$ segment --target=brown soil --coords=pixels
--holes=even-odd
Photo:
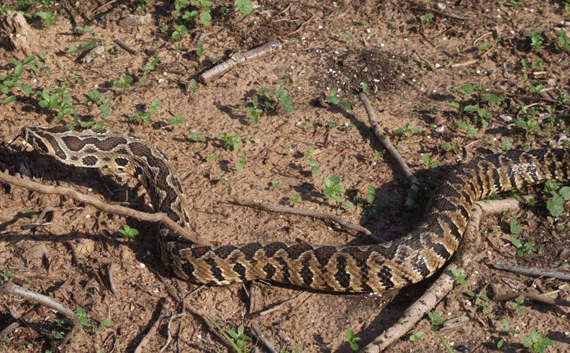
[[[25,125],[73,124],[104,121],[104,127],[143,137],[169,156],[186,190],[194,229],[207,238],[222,244],[276,239],[321,244],[363,244],[371,241],[320,220],[265,212],[229,204],[231,198],[251,199],[270,204],[290,205],[293,195],[301,195],[295,207],[332,213],[392,239],[409,230],[420,219],[419,212],[402,207],[407,185],[396,165],[377,142],[356,93],[366,82],[381,125],[428,191],[457,164],[481,155],[501,152],[507,139],[515,148],[542,147],[568,133],[567,105],[550,102],[568,94],[568,54],[556,39],[568,16],[560,2],[532,2],[457,1],[438,11],[427,2],[324,1],[259,1],[261,7],[249,15],[221,15],[221,6],[233,7],[232,2],[223,0],[213,7],[210,26],[174,18],[172,2],[154,1],[137,14],[151,14],[151,22],[138,26],[121,25],[121,18],[133,13],[141,1],[99,1],[70,3],[66,1],[21,9],[30,14],[56,10],[56,25],[49,27],[35,15],[27,19],[31,26],[30,43],[36,54],[43,53],[49,70],[36,74],[28,67],[19,80],[35,92],[49,87],[68,91],[80,122],[69,116],[60,122],[53,111],[39,107],[39,96],[14,88],[15,101],[2,106],[0,133],[0,169],[24,173],[51,185],[59,184],[149,212],[142,188],[93,171],[66,167],[26,149],[18,142],[7,146]],[[45,195],[2,184],[0,203],[0,262],[14,271],[13,281],[35,292],[47,294],[70,308],[84,307],[93,322],[111,318],[112,326],[80,333],[64,350],[68,352],[132,352],[159,316],[169,287],[176,288],[185,305],[215,319],[225,330],[245,325],[247,335],[252,322],[258,322],[267,338],[281,351],[320,352],[351,352],[344,338],[346,330],[353,329],[363,346],[388,327],[428,288],[429,280],[402,290],[376,294],[348,295],[315,292],[256,282],[255,304],[250,308],[251,284],[204,288],[175,279],[162,265],[154,241],[157,225],[107,214],[64,197]],[[444,319],[466,316],[470,320],[458,328],[432,331],[427,316],[410,333],[423,331],[426,336],[412,343],[406,337],[387,349],[391,352],[444,352],[440,335],[458,352],[526,352],[520,340],[534,330],[555,342],[546,352],[567,352],[570,348],[569,309],[523,301],[523,317],[509,303],[489,302],[489,314],[474,306],[468,291],[478,293],[489,282],[495,282],[502,293],[513,291],[506,283],[531,292],[550,292],[554,298],[566,299],[569,285],[557,280],[528,278],[492,269],[490,265],[498,261],[549,268],[569,259],[569,213],[550,219],[543,201],[526,210],[484,220],[479,253],[470,255],[476,266],[465,287],[458,286],[436,308]],[[58,342],[49,335],[70,330],[53,319],[63,319],[60,314],[17,297],[6,297],[0,306],[1,327],[31,310],[29,325],[12,332],[0,351],[55,352]],[[144,351],[157,352],[168,341],[165,352],[227,352],[200,319],[188,313],[168,319],[183,309],[172,304]],[[280,51],[240,65],[207,85],[191,86],[191,80],[238,50],[248,50],[278,37],[284,45]],[[485,127],[472,113],[460,115],[448,103],[478,104],[476,94],[464,95],[451,91],[466,85],[483,85],[503,99],[499,104],[479,102],[491,114]],[[271,92],[265,94],[268,105],[257,126],[252,125],[245,106],[262,87],[287,91],[295,110],[285,112]],[[340,176],[347,202],[365,198],[368,185],[376,187],[375,204],[341,207],[323,195],[322,177]],[[531,238],[543,252],[518,256],[510,241],[509,222],[515,217],[523,227],[519,239]],[[88,63],[81,62],[82,49],[69,55],[68,49],[94,39],[105,42],[105,52]],[[12,59],[23,59],[25,55],[0,48],[0,76],[15,74]],[[147,111],[154,98],[161,103],[147,126],[128,121],[137,110]],[[86,102],[88,91],[96,91],[110,101],[111,116],[103,120],[97,103]],[[40,214],[45,207],[55,207],[44,227],[28,229],[31,213]],[[219,133],[248,137],[237,152],[227,150]],[[141,232],[135,241],[126,241],[115,233],[127,223]],[[512,122],[516,119],[528,120],[531,115],[543,130],[526,132]],[[530,46],[532,39],[524,34],[540,28],[544,42],[540,51]],[[326,101],[335,89],[341,102],[350,102],[355,110],[347,111]],[[420,131],[403,138],[393,132],[407,123]],[[186,24],[187,30],[178,41],[170,37],[174,24]],[[315,176],[304,153],[311,148],[321,175]],[[131,87],[119,88],[112,85],[125,75],[135,77]],[[476,138],[456,125],[465,121],[478,130]],[[440,166],[431,170],[422,158],[424,153]],[[93,33],[73,33],[74,24],[92,29]],[[115,43],[118,38],[137,53],[129,54]],[[170,127],[167,120],[182,115],[186,121]],[[264,316],[259,313],[286,301],[291,302]],[[204,135],[206,143],[186,138],[191,133]],[[538,95],[528,89],[540,84],[547,88]],[[417,200],[420,211],[427,202],[427,192]],[[243,170],[235,168],[240,156],[247,158]],[[155,70],[141,70],[159,56]],[[520,334],[503,331],[503,320]],[[456,145],[458,153],[443,147],[443,143]],[[487,43],[493,45],[487,52],[477,48]],[[531,66],[537,57],[543,61],[537,69]],[[203,44],[203,55],[197,55],[198,42]],[[109,290],[111,274],[117,292]],[[419,19],[430,12],[434,19]]]

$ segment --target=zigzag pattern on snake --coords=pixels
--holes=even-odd
[[[198,283],[224,285],[257,279],[261,279],[319,290],[342,292],[370,292],[402,287],[420,281],[434,274],[457,250],[472,212],[472,206],[475,201],[493,194],[551,180],[568,181],[570,170],[570,153],[562,148],[527,151],[512,151],[475,160],[456,169],[435,192],[424,220],[414,231],[392,242],[363,246],[322,246],[305,244],[276,242],[212,247],[192,245],[171,234],[168,228],[161,226],[158,238],[163,263],[180,278]],[[136,177],[146,188],[156,211],[164,212],[183,227],[189,228],[189,216],[186,211],[183,190],[167,159],[158,149],[136,137],[104,130],[79,132],[71,131],[64,127],[40,127],[30,126],[22,129],[23,138],[41,153],[52,156],[64,164],[89,168],[108,168],[112,171],[127,173]]]

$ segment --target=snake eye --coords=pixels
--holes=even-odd
[[[44,153],[49,153],[49,151],[48,147],[44,144],[42,140],[37,138],[31,138],[31,143],[34,147],[39,149],[40,150]]]

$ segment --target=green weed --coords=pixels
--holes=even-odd
[[[139,124],[148,125],[150,121],[150,117],[156,114],[157,109],[160,105],[160,100],[158,99],[154,99],[149,107],[148,112],[140,111],[136,111],[134,116],[130,117],[129,121],[135,122]]]
[[[133,240],[139,233],[140,232],[136,229],[129,226],[125,224],[123,228],[118,230],[117,233],[123,237],[123,238]]]
[[[534,353],[532,352],[544,353],[547,346],[553,345],[553,340],[546,338],[542,338],[536,330],[532,330],[530,337],[523,337],[522,340],[523,345],[528,348],[529,352]]]
[[[430,320],[431,324],[431,328],[433,331],[437,331],[440,327],[445,321],[446,320],[441,317],[440,318],[440,313],[437,311],[429,312],[428,310],[427,314]]]
[[[350,344],[351,349],[355,351],[359,349],[359,345],[357,342],[361,339],[358,337],[356,337],[354,332],[352,329],[348,329],[345,333],[345,337],[344,340]]]

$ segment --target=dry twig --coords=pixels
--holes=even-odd
[[[570,301],[553,299],[547,296],[535,293],[521,292],[516,292],[512,293],[500,294],[494,296],[493,299],[497,301],[504,301],[513,299],[523,296],[527,299],[538,301],[546,304],[560,306],[570,306]]]
[[[44,185],[34,182],[29,179],[24,177],[20,178],[11,176],[9,174],[0,172],[0,181],[26,188],[35,191],[46,194],[54,194],[71,197],[76,200],[93,206],[105,212],[135,218],[146,221],[155,222],[162,222],[172,230],[186,239],[197,244],[204,245],[212,245],[209,242],[183,228],[163,213],[155,213],[151,214],[134,210],[130,208],[109,204],[106,202],[91,196],[81,193],[69,188],[58,186],[52,186]]]
[[[282,43],[278,40],[274,40],[261,46],[248,51],[243,53],[238,52],[234,54],[226,61],[212,68],[201,74],[199,78],[202,83],[206,83],[211,80],[218,76],[220,76],[234,67],[239,64],[266,54],[271,53],[282,48]]]
[[[570,281],[570,273],[564,271],[556,270],[557,269],[552,270],[540,268],[536,268],[517,265],[511,265],[504,263],[499,262],[493,265],[494,268],[503,270],[519,274],[536,277],[542,277],[540,276],[555,278],[567,281]]]
[[[232,199],[227,202],[239,205],[257,208],[267,211],[294,214],[312,217],[332,221],[341,225],[346,228],[361,232],[369,236],[373,236],[373,234],[367,229],[361,226],[350,223],[334,215],[315,211],[283,206],[270,205],[261,203],[255,201],[238,199]]]
[[[78,316],[70,309],[54,300],[48,296],[33,292],[14,284],[10,281],[0,284],[0,295],[4,295],[8,294],[17,295],[31,301],[51,308],[61,313],[70,319],[73,327],[71,331],[65,336],[58,348],[61,350],[72,336],[77,334],[82,328],[81,322]]]
[[[261,330],[257,324],[258,323],[253,322],[251,325],[255,333],[258,338],[265,346],[271,353],[278,353],[278,350],[267,340],[261,331]]]
[[[369,117],[370,123],[379,141],[390,154],[397,162],[406,178],[411,185],[405,203],[405,207],[410,207],[413,203],[413,196],[417,194],[419,190],[420,183],[409,168],[407,164],[396,149],[391,143],[389,139],[383,134],[377,120],[376,115],[367,97],[364,93],[360,93],[359,96]]]
[[[163,319],[165,318],[166,311],[169,303],[169,301],[168,297],[166,297],[164,302],[160,313],[158,318],[154,323],[148,332],[143,338],[135,350],[134,353],[139,353],[143,352],[144,347],[152,336],[154,335]]]

